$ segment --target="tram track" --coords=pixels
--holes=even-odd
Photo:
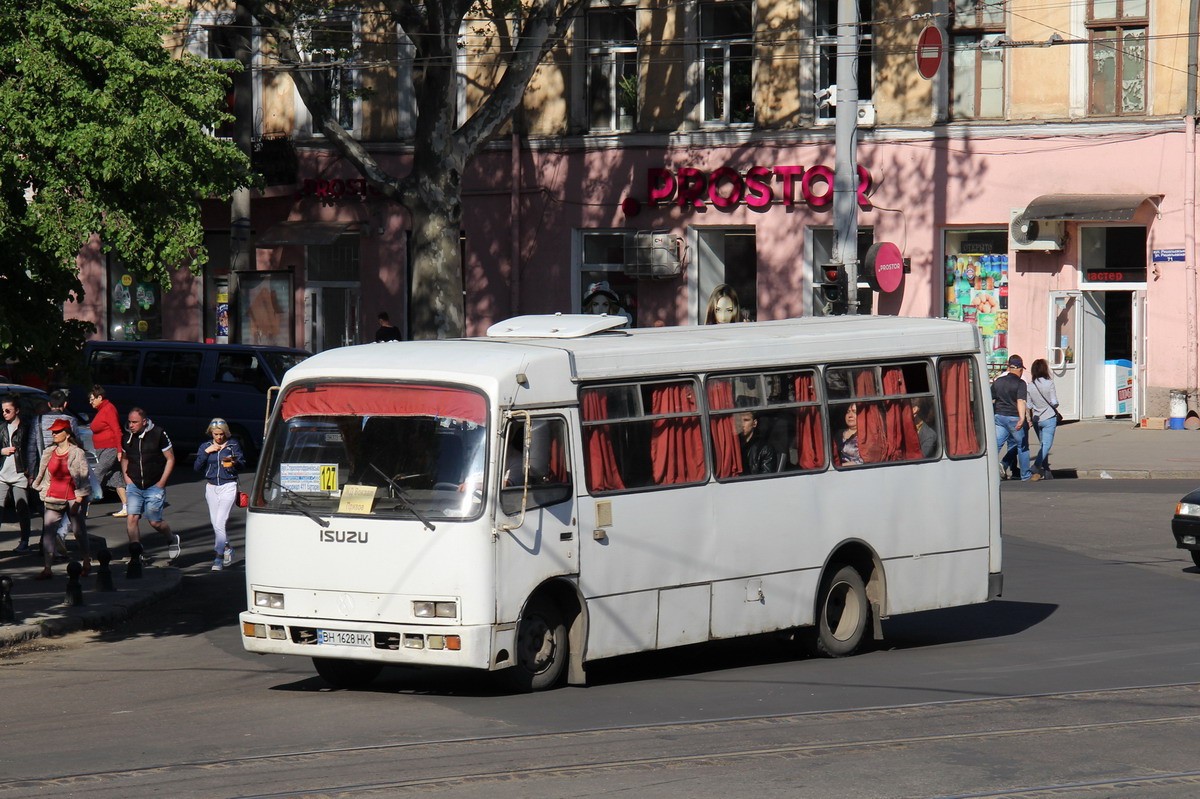
[[[760,773],[805,773],[827,770],[837,761],[887,764],[900,755],[922,759],[954,753],[1006,750],[1051,753],[1057,748],[1151,739],[1193,741],[1200,737],[1200,684],[1191,683],[828,711],[734,717],[570,730],[396,742],[281,752],[27,779],[0,780],[0,796],[88,794],[91,799],[158,792],[180,797],[179,785],[192,786],[196,796],[225,796],[252,799],[385,795],[418,790],[434,794],[487,789],[503,797],[505,784],[538,781],[565,786],[594,780],[639,781],[652,774],[676,777],[682,773],[721,771],[749,764]],[[1035,797],[1115,791],[1129,795],[1153,795],[1148,789],[1179,796],[1197,793],[1188,786],[1200,785],[1200,770],[1190,770],[1189,758],[1153,765],[1154,757],[1122,766],[1123,773],[1053,779],[1054,768],[1032,769],[1022,784],[973,785],[979,792],[944,793],[948,797]],[[943,795],[930,793],[865,794],[859,785],[858,796]]]

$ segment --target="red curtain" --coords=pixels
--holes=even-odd
[[[887,459],[888,451],[888,441],[884,415],[879,403],[866,403],[858,402],[857,407],[857,434],[860,454],[864,463],[878,463]],[[857,371],[855,378],[855,398],[877,396],[875,387],[873,370],[862,369]]]
[[[300,416],[420,416],[460,419],[482,425],[486,423],[487,407],[485,397],[472,391],[427,385],[396,384],[345,383],[294,387],[282,399],[281,415],[285,420]]]
[[[979,444],[972,404],[972,389],[970,379],[970,363],[964,359],[941,361],[940,368],[941,399],[947,427],[947,449],[950,456],[962,456],[974,454],[979,451]]]
[[[743,473],[743,465],[734,414],[710,417],[710,429],[714,453],[714,469],[717,478],[728,478],[737,476]],[[734,408],[732,386],[728,380],[721,379],[707,382],[707,394],[710,411]]]
[[[895,461],[916,460],[923,458],[920,443],[912,411],[912,401],[907,399],[885,401],[884,413],[888,434],[888,447],[887,460]],[[885,394],[902,394],[907,393],[902,369],[898,367],[884,367],[882,376],[883,380],[883,390]]]
[[[698,481],[704,478],[705,470],[702,440],[698,417],[687,418],[657,419],[652,422],[651,443],[651,454],[654,482],[658,485],[665,485]],[[690,384],[669,384],[654,387],[651,391],[651,413],[664,414],[696,411],[695,395]]]
[[[818,407],[797,408],[797,450],[800,469],[820,469],[824,464],[824,449],[821,422]],[[809,374],[799,374],[795,380],[795,399],[799,402],[816,401],[816,396],[813,376]]]
[[[587,478],[589,490],[593,492],[620,490],[625,488],[617,466],[608,425],[602,426],[589,426],[584,428],[584,438]],[[584,421],[595,421],[608,419],[607,396],[599,390],[582,391],[582,414]]]

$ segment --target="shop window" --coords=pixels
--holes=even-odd
[[[307,250],[307,278],[311,281],[359,282],[359,240],[357,236],[342,236],[334,244],[324,245],[308,245]]]
[[[355,21],[349,18],[340,17],[313,21],[300,40],[302,47],[302,58],[306,61],[316,94],[331,117],[347,131],[355,131],[358,112],[358,68],[359,44]],[[310,119],[308,133],[320,134]],[[303,103],[297,98],[298,105],[303,108]]]
[[[753,84],[753,5],[743,0],[729,0],[725,2],[710,2],[702,5],[700,23],[704,71],[704,119],[706,123],[747,124],[754,122]]]
[[[1090,82],[1089,99],[1090,113],[1094,115],[1138,115],[1146,112],[1147,0],[1089,0],[1088,13]]]
[[[814,37],[818,56],[817,89],[823,89],[837,84],[837,38],[838,0],[816,0]],[[857,69],[859,106],[872,103],[873,89],[873,37],[872,32],[873,0],[858,0],[858,22],[859,44]],[[831,103],[817,108],[817,120],[834,120],[837,110]]]
[[[812,315],[819,316],[830,315],[833,309],[821,292],[821,282],[825,264],[832,262],[835,231],[829,228],[813,228],[812,233]],[[870,315],[873,311],[874,293],[867,282],[859,280],[857,290],[860,315]],[[860,228],[858,229],[857,258],[861,265],[874,241],[872,228]]]
[[[109,290],[108,294],[109,322],[108,338],[112,340],[152,340],[162,338],[161,287],[156,283],[142,280],[119,259],[110,255],[107,272]]]
[[[758,319],[757,296],[757,250],[755,229],[719,229],[697,228],[697,251],[696,255],[699,302],[697,324],[713,323],[710,312],[716,299],[716,290],[723,285],[732,289],[737,299],[737,321],[754,321]]]
[[[588,11],[586,17],[587,99],[589,111],[589,129],[593,131],[629,131],[635,128],[638,96],[637,32],[636,9],[632,7]]]
[[[955,119],[1001,118],[1004,114],[1004,52],[1001,41],[1006,29],[1005,6],[1001,0],[956,0],[953,18],[952,45],[951,114]]]
[[[944,271],[944,316],[978,325],[990,374],[997,376],[1004,371],[1009,353],[1007,348],[1010,326],[1008,304],[1009,278],[1008,243],[1006,230],[947,230],[944,235],[945,258]]]
[[[1093,227],[1080,227],[1080,261],[1083,272],[1081,284],[1092,286],[1110,286],[1116,284],[1145,284],[1147,280],[1146,247],[1146,228],[1140,226],[1124,227]]]
[[[601,288],[606,285],[609,292],[616,297],[617,312],[626,317],[628,326],[635,326],[637,318],[638,296],[638,284],[636,279],[625,274],[625,253],[627,244],[631,242],[635,231],[582,231],[582,262],[580,268],[580,294],[576,299],[578,312],[591,313],[593,309],[584,306],[583,301],[589,298],[595,288]]]

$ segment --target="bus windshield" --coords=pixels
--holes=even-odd
[[[468,389],[416,384],[318,383],[290,387],[280,401],[280,415],[264,454],[261,488],[254,506],[326,517],[333,513],[441,520],[470,519],[482,512],[487,430],[485,397]]]

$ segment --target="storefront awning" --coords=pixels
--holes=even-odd
[[[354,223],[317,223],[302,221],[286,221],[274,225],[263,234],[257,237],[256,248],[269,248],[278,246],[317,245],[331,245],[343,234],[357,228]]]
[[[1084,222],[1103,221],[1130,222],[1145,201],[1159,199],[1161,195],[1083,195],[1051,194],[1041,196],[1032,201],[1018,217],[1023,221],[1034,220]]]

